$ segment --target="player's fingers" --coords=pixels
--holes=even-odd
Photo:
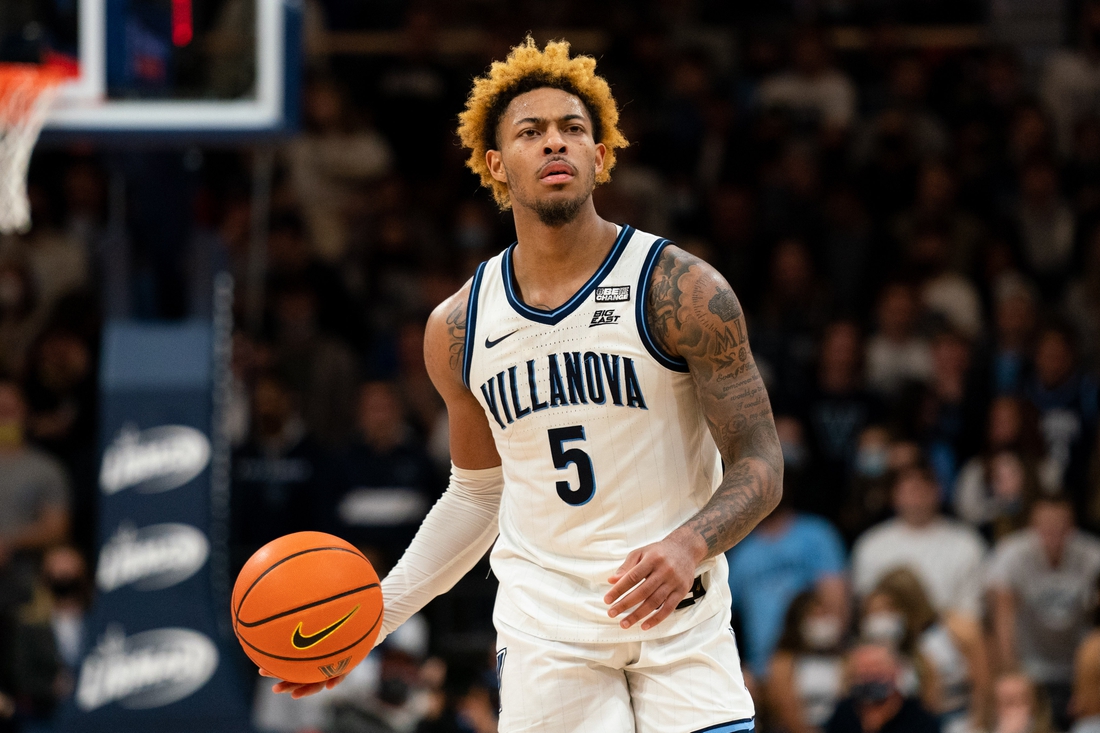
[[[623,563],[607,581],[613,584],[623,577],[625,573],[638,564],[644,554],[641,548],[631,552],[624,561]]]
[[[648,579],[636,588],[613,604],[609,610],[609,615],[613,618],[642,603],[660,587],[660,583],[653,579]]]
[[[615,582],[609,592],[604,596],[604,602],[608,604],[613,603],[649,576],[652,570],[652,563],[647,560],[643,560],[632,567]]]
[[[296,683],[281,681],[272,686],[272,690],[277,693],[285,693],[294,691],[299,685]]]
[[[661,585],[652,593],[628,616],[619,624],[624,628],[629,628],[643,619],[667,603],[671,595],[667,585]]]
[[[314,694],[321,691],[325,687],[325,683],[312,683],[314,684],[303,685],[299,685],[297,689],[291,692],[292,699],[297,699]]]
[[[331,678],[325,682],[326,689],[331,689],[338,685],[341,681],[342,682],[346,675],[338,675],[338,676]]]
[[[262,676],[270,678],[276,678],[276,676],[268,672],[262,668],[259,668],[259,672],[260,676]]]
[[[678,603],[676,594],[670,594],[663,604],[651,615],[642,623],[642,630],[648,630],[665,620],[675,610]]]

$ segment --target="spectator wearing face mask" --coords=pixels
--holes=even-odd
[[[843,621],[824,605],[813,591],[804,591],[793,599],[787,612],[782,633],[770,663],[765,696],[766,702],[780,729],[788,733],[818,733],[824,728],[840,699],[843,681],[843,660],[841,652],[845,634]]]
[[[747,537],[726,554],[730,564],[729,579],[734,609],[741,619],[744,631],[743,658],[755,676],[766,678],[770,659],[781,634],[784,617],[793,598],[803,591],[816,590],[821,603],[844,624],[848,619],[846,561],[842,538],[828,522],[818,517],[795,513],[786,490],[779,506]]]
[[[1096,589],[1093,627],[1088,636],[1078,649],[1075,661],[1073,696],[1071,702],[1072,713],[1076,721],[1071,733],[1100,733],[1100,582]]]
[[[937,718],[924,709],[917,698],[903,694],[899,685],[902,669],[897,653],[887,645],[869,643],[858,646],[849,653],[847,666],[848,696],[841,701],[825,728],[825,733],[939,733],[941,729]]]
[[[1037,501],[1031,511],[1030,527],[1003,539],[997,546],[988,568],[987,583],[991,594],[993,626],[1002,669],[1019,668],[1044,689],[1050,701],[1054,719],[1060,730],[1066,730],[1069,720],[1067,710],[1073,676],[1074,656],[1079,645],[1089,632],[1096,583],[1100,575],[1100,540],[1075,528],[1072,504],[1064,497],[1043,497]]]
[[[925,463],[901,469],[894,478],[892,500],[896,516],[869,529],[856,541],[852,556],[853,585],[860,597],[867,596],[887,573],[899,567],[909,567],[919,578],[937,612],[956,610],[978,618],[980,610],[979,602],[981,567],[986,552],[985,545],[977,531],[967,525],[944,516],[940,509],[940,491],[932,470]]]
[[[977,619],[954,612],[939,614],[932,608],[918,578],[910,570],[903,568],[888,573],[865,600],[859,633],[863,640],[891,645],[905,656],[908,675],[903,687],[906,692],[919,693],[926,709],[937,715],[945,733],[963,733],[985,729],[985,704],[989,691],[989,668],[982,630]]]
[[[904,461],[904,451],[892,450],[896,443],[891,440],[891,434],[883,425],[872,425],[862,431],[858,439],[854,470],[852,478],[848,485],[838,521],[839,527],[849,543],[870,527],[887,519],[890,513],[891,471],[897,470]]]
[[[1010,672],[999,677],[995,682],[993,689],[994,722],[990,733],[1053,733],[1055,729],[1051,716],[1049,703],[1045,698],[1040,687],[1023,672]]]

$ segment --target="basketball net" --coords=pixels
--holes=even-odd
[[[30,208],[26,190],[26,179],[32,151],[47,118],[61,82],[70,76],[65,70],[50,66],[40,66],[32,64],[0,63],[0,234],[23,233],[30,229]]]

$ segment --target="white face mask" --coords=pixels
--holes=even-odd
[[[801,633],[803,641],[808,648],[819,651],[833,649],[839,646],[842,632],[841,625],[838,619],[832,616],[823,616],[819,617],[809,617],[804,619],[801,626]]]
[[[860,629],[863,640],[888,644],[897,647],[905,636],[906,629],[904,617],[899,613],[891,611],[870,613],[862,619]]]

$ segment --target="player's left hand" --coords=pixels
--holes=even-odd
[[[322,682],[306,684],[301,684],[285,681],[281,681],[272,686],[273,692],[280,693],[290,693],[292,698],[297,699],[317,693],[324,689],[331,689],[341,682],[346,675],[340,675]],[[259,675],[273,679],[279,679],[276,677],[260,668]]]
[[[609,580],[613,586],[603,599],[611,606],[608,613],[613,619],[630,609],[635,609],[619,623],[625,630],[644,618],[641,629],[648,630],[669,616],[680,601],[686,597],[694,581],[697,559],[690,545],[672,535],[661,541],[645,546],[630,553],[623,564]]]

